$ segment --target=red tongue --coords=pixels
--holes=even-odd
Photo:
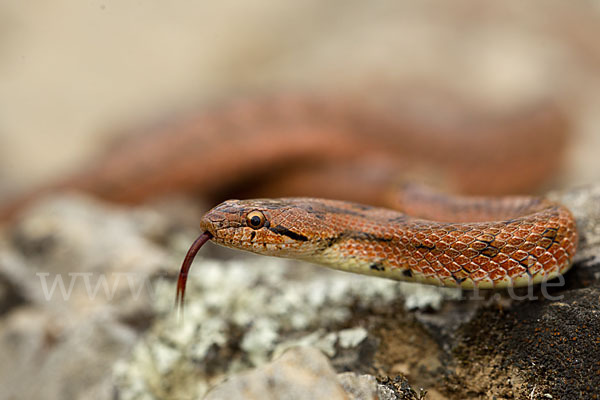
[[[199,236],[194,242],[188,251],[185,257],[178,277],[176,299],[176,305],[181,314],[183,313],[184,298],[188,273],[191,267],[191,265],[197,253],[204,244],[213,237],[210,232],[206,231]]]

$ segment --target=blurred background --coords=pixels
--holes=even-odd
[[[0,6],[0,187],[4,193],[17,193],[77,169],[103,151],[121,135],[128,134],[131,127],[158,121],[241,95],[293,91],[314,92],[343,91],[373,95],[380,88],[435,88],[461,94],[475,103],[499,105],[526,103],[532,99],[549,97],[558,101],[572,122],[572,145],[562,181],[570,186],[592,181],[599,176],[594,164],[600,143],[599,126],[600,82],[599,2],[593,1],[562,2],[551,1],[484,3],[472,0],[462,0],[450,3],[430,0],[409,2],[309,1],[289,3],[223,1],[219,2],[89,1],[62,0],[49,3],[6,0]]]

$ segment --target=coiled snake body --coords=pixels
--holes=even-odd
[[[178,284],[178,297],[182,302],[185,288],[185,280],[193,258],[201,246],[210,239],[221,245],[266,255],[299,259],[346,271],[395,279],[443,286],[469,288],[498,288],[524,286],[541,282],[555,277],[569,270],[576,248],[577,234],[573,217],[564,206],[537,197],[467,198],[426,195],[419,197],[420,202],[434,203],[431,208],[448,220],[472,220],[491,219],[484,222],[442,222],[412,217],[401,212],[348,202],[310,198],[292,198],[226,201],[205,214],[200,225],[204,232],[193,245],[185,259]]]

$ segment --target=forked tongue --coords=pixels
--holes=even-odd
[[[200,249],[206,242],[212,238],[212,234],[210,232],[206,231],[197,238],[191,246],[186,255],[183,262],[179,275],[177,284],[176,303],[179,315],[182,316],[183,314],[184,298],[188,273],[191,267],[193,260]]]

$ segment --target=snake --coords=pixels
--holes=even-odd
[[[422,190],[416,195],[408,190],[402,203],[407,208],[415,200],[422,209],[429,209],[436,220],[412,216],[397,210],[366,205],[347,201],[296,197],[268,199],[228,200],[209,210],[200,220],[201,234],[189,249],[181,268],[177,285],[177,304],[183,306],[187,276],[193,260],[202,246],[209,240],[223,246],[264,255],[295,259],[349,272],[424,284],[467,289],[497,289],[530,285],[546,281],[563,274],[571,267],[577,244],[577,231],[574,217],[565,206],[540,197],[528,196],[508,196],[495,198],[451,196]]]
[[[475,104],[440,90],[405,90],[356,95],[329,93],[283,93],[243,95],[217,101],[154,123],[146,123],[133,127],[115,143],[64,176],[44,183],[31,191],[9,197],[6,190],[0,193],[0,223],[13,217],[37,199],[48,194],[63,191],[79,191],[106,201],[128,204],[141,204],[175,194],[191,197],[199,195],[209,204],[216,204],[229,198],[303,196],[339,199],[385,207],[389,205],[388,192],[400,182],[413,181],[423,182],[450,192],[477,195],[498,195],[534,192],[559,170],[565,152],[569,122],[561,108],[551,99],[542,98],[512,107],[490,107],[481,102]]]
[[[182,302],[187,274],[198,249],[207,241],[260,254],[299,259],[347,271],[421,283],[464,288],[498,288],[535,283],[558,276],[568,270],[576,248],[577,236],[574,219],[565,207],[542,198],[517,196],[507,197],[460,197],[395,189],[399,179],[432,176],[434,183],[448,183],[451,191],[474,195],[491,195],[528,192],[558,169],[569,123],[552,99],[542,99],[511,110],[496,111],[436,92],[423,97],[403,90],[401,96],[378,93],[375,100],[361,97],[288,94],[238,99],[168,123],[138,129],[144,133],[130,136],[88,166],[63,179],[0,206],[0,222],[11,217],[36,198],[53,191],[76,190],[113,202],[136,203],[175,193],[195,194],[200,190],[205,199],[221,199],[227,194],[258,194],[275,199],[224,201],[201,218],[202,232],[185,257],[178,282],[178,297]]]

